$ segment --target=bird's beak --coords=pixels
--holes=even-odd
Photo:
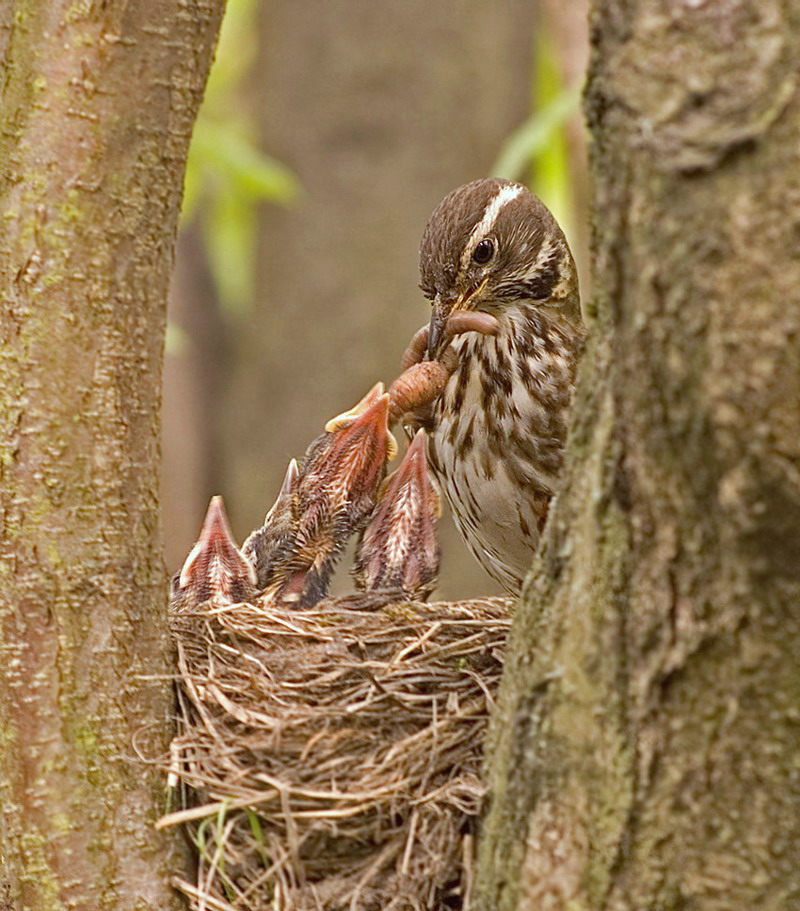
[[[450,316],[459,311],[473,310],[476,302],[480,300],[483,291],[489,279],[485,278],[480,284],[456,297],[443,300],[439,293],[435,297],[432,306],[432,315],[429,327],[426,360],[435,360],[448,341],[451,333],[445,333]],[[475,331],[484,331],[479,328]]]
[[[453,307],[453,301],[442,301],[441,295],[437,294],[432,305],[432,314],[429,326],[426,360],[435,360],[440,352],[444,334],[444,330]]]
[[[256,584],[255,571],[239,550],[231,532],[222,497],[216,496],[211,499],[199,538],[183,565],[179,578],[179,588],[184,588],[192,584],[207,589],[209,594],[222,602],[233,603],[243,599],[234,597],[231,592],[243,583]]]

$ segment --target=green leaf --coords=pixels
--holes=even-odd
[[[254,810],[249,807],[245,807],[245,810],[250,828],[255,840],[259,846],[259,847],[263,849],[265,845],[263,835],[263,831],[260,820]]]
[[[214,61],[206,88],[204,106],[209,111],[223,110],[229,105],[232,95],[235,95],[258,53],[258,36],[257,17],[259,0],[228,0],[221,28]]]
[[[253,200],[289,201],[296,195],[298,187],[295,178],[287,168],[263,153],[238,131],[227,126],[205,122],[198,125],[193,144],[197,146],[197,154],[206,167],[215,171],[222,177],[233,184],[236,191]]]
[[[240,194],[234,192],[218,193],[209,201],[207,214],[203,221],[203,232],[212,276],[222,308],[230,312],[246,312],[255,296],[255,273],[257,233],[256,213],[250,202]]]
[[[519,181],[523,178],[526,170],[534,159],[544,153],[557,137],[562,126],[578,109],[580,101],[580,91],[576,89],[568,89],[562,91],[553,99],[524,122],[506,141],[491,171],[491,175]]]
[[[545,27],[537,30],[537,43],[535,57],[535,70],[532,81],[533,113],[505,142],[493,170],[495,175],[526,182],[539,195],[569,237],[573,212],[573,199],[566,124],[579,110],[580,91],[578,87],[566,87],[557,56],[557,43]]]
[[[189,338],[183,328],[169,319],[166,326],[165,353],[169,355],[179,356],[186,351],[189,346]]]
[[[264,202],[287,204],[300,192],[298,182],[289,169],[260,150],[253,138],[256,132],[242,86],[257,49],[257,26],[258,0],[228,0],[216,59],[209,79],[203,104],[194,130],[185,174],[182,220],[198,220],[205,241],[216,292],[223,308],[229,312],[246,310],[255,298],[256,233],[257,207]]]

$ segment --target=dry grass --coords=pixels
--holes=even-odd
[[[474,822],[483,796],[479,776],[483,735],[501,671],[501,656],[510,623],[508,602],[498,598],[454,604],[393,604],[371,611],[353,609],[354,601],[325,601],[314,610],[294,612],[263,605],[244,605],[176,614],[171,618],[180,671],[181,731],[173,742],[171,771],[181,783],[183,809],[162,820],[162,825],[185,823],[198,852],[196,883],[179,883],[196,910],[390,911],[465,908],[468,902]]]

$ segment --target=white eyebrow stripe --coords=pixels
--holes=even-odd
[[[463,251],[460,266],[459,274],[464,273],[468,266],[475,243],[492,229],[503,207],[516,198],[523,192],[524,188],[519,185],[503,185],[489,203],[481,219],[471,233]]]

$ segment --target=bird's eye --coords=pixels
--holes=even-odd
[[[473,252],[472,257],[475,262],[480,265],[484,265],[490,261],[494,254],[494,242],[487,238],[480,241],[476,246]]]

